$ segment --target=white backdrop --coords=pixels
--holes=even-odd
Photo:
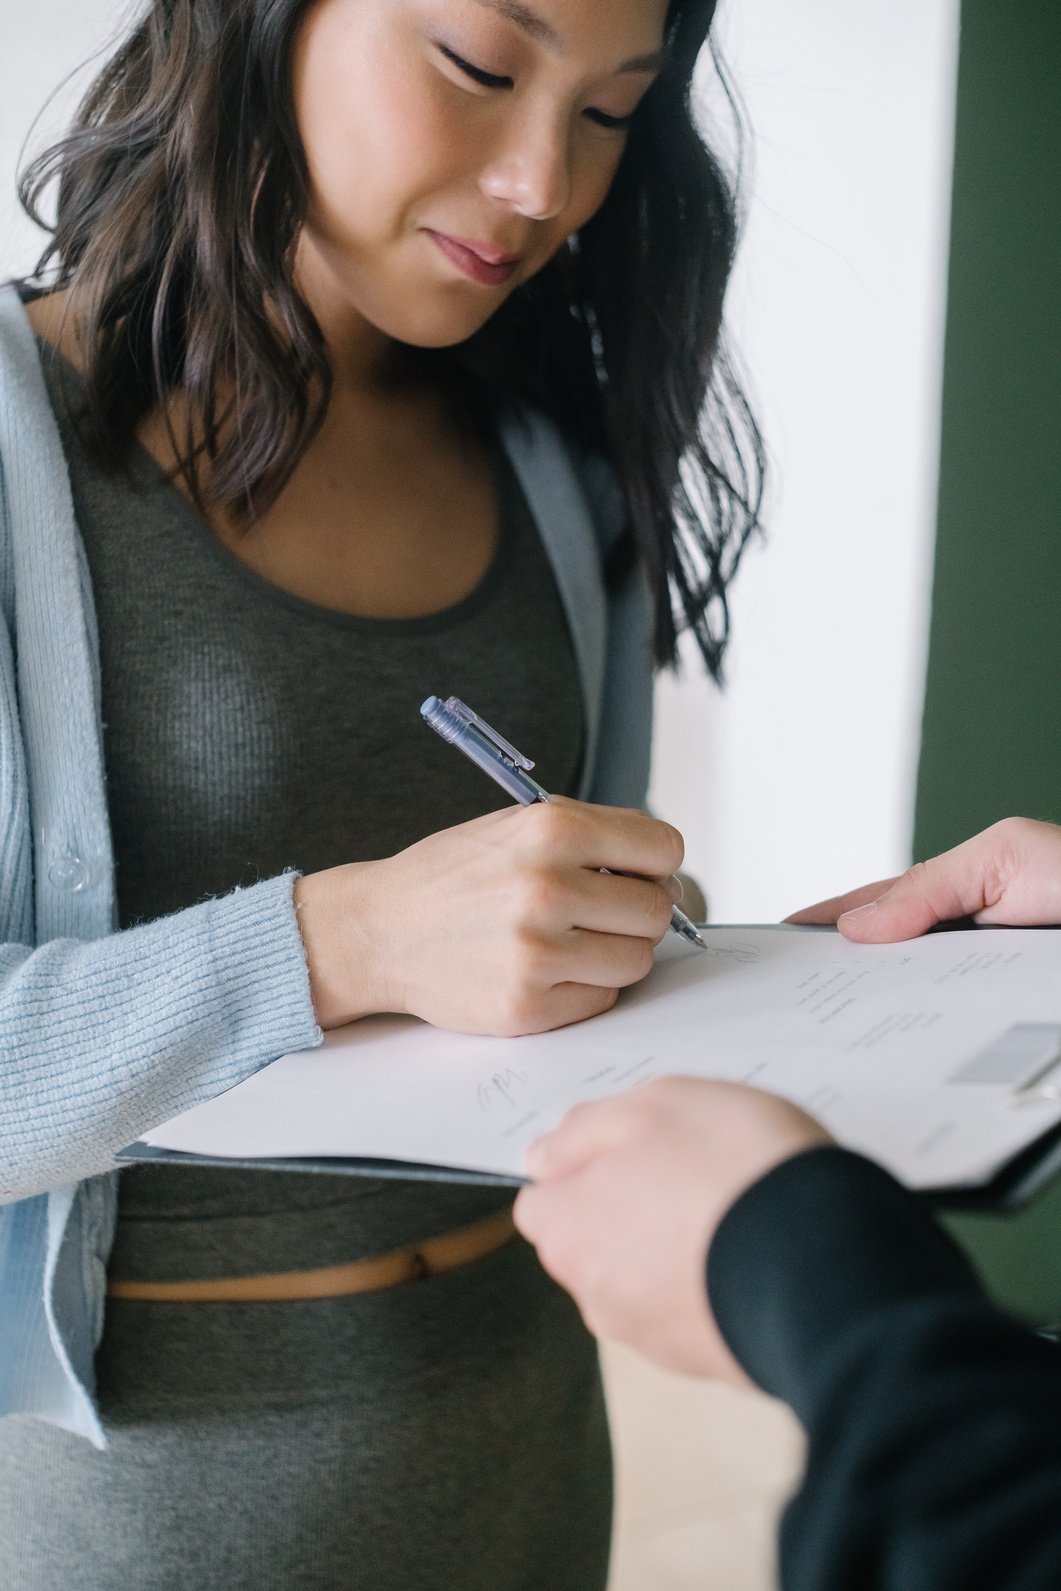
[[[934,512],[958,0],[725,0],[720,20],[722,42],[753,125],[755,153],[746,237],[731,295],[731,316],[774,463],[767,544],[751,548],[733,594],[734,639],[727,692],[720,699],[691,655],[680,679],[660,682],[653,805],[686,833],[688,862],[705,882],[717,920],[769,920],[812,897],[904,866],[908,853],[926,635]],[[114,31],[130,7],[110,0],[32,0],[0,21],[0,277],[28,268],[38,245],[13,203],[13,177],[20,147],[50,91]],[[62,126],[74,90],[68,86],[44,115],[30,147]]]
[[[725,0],[720,17],[723,46],[754,131],[754,167],[745,238],[730,298],[731,317],[773,461],[768,542],[750,548],[732,596],[734,638],[724,696],[709,688],[691,655],[680,680],[660,682],[653,806],[684,830],[689,865],[704,880],[715,920],[769,920],[833,890],[896,871],[909,860],[934,534],[947,242],[959,0]]]

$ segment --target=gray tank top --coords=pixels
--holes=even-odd
[[[84,393],[78,374],[46,348],[44,366],[70,470],[75,510],[89,562],[99,625],[105,757],[121,926],[130,926],[295,867],[304,872],[390,855],[425,835],[503,806],[507,799],[483,774],[421,724],[418,706],[427,694],[460,695],[537,761],[542,785],[567,794],[577,789],[583,740],[583,713],[575,658],[554,578],[526,503],[500,447],[494,452],[499,520],[495,557],[479,585],[463,601],[435,615],[396,621],[347,616],[296,598],[259,577],[224,546],[144,450],[135,453],[129,473],[102,472],[86,454],[73,421]],[[183,1279],[333,1264],[378,1252],[477,1219],[504,1201],[496,1190],[443,1184],[213,1168],[143,1166],[122,1173],[113,1274],[130,1279]]]

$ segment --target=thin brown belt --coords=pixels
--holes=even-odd
[[[508,1206],[479,1222],[366,1259],[328,1267],[252,1276],[170,1282],[108,1281],[107,1296],[131,1301],[196,1303],[312,1300],[387,1289],[432,1276],[470,1263],[500,1248],[516,1234]]]

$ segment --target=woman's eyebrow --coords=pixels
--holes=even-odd
[[[476,0],[477,4],[491,10],[517,26],[535,41],[542,44],[552,52],[561,55],[566,53],[567,47],[551,25],[520,0]],[[663,49],[632,58],[616,68],[616,73],[649,73],[661,70],[667,54]]]

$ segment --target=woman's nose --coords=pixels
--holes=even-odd
[[[571,155],[568,131],[541,118],[526,118],[494,151],[483,171],[480,181],[482,191],[491,198],[508,205],[521,214],[536,220],[551,220],[565,209],[571,198]]]

